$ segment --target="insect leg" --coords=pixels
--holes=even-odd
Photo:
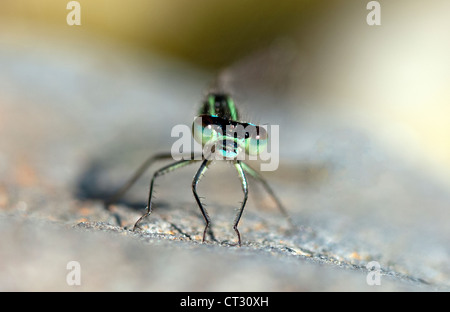
[[[192,188],[194,196],[197,202],[206,223],[205,229],[204,229],[202,242],[205,242],[205,236],[210,224],[210,218],[207,212],[203,206],[197,193],[197,187],[198,183],[203,175],[206,171],[209,165],[212,161],[213,160],[205,159],[202,163],[195,176],[194,177],[192,184]]]
[[[243,170],[248,173],[255,179],[262,184],[262,185],[266,191],[272,198],[275,202],[281,213],[284,215],[288,222],[291,228],[295,229],[295,225],[293,223],[291,218],[282,204],[272,189],[266,181],[261,175],[261,174],[247,164],[242,162],[241,162]]]
[[[237,228],[239,222],[241,217],[248,198],[248,186],[246,178],[245,173],[242,166],[240,161],[236,161],[234,165],[237,170],[242,184],[242,188],[244,193],[244,199],[240,208],[236,216],[233,227],[236,233],[238,238],[238,243],[240,247],[241,245],[241,239],[240,234]]]
[[[106,209],[109,209],[109,206],[114,203],[123,196],[147,169],[156,161],[168,159],[172,159],[172,155],[169,153],[162,153],[151,156],[147,159],[135,172],[122,187],[118,190],[106,200],[104,204]],[[192,153],[190,159],[195,159]]]
[[[152,209],[151,210],[153,188],[155,179],[160,176],[167,173],[172,171],[190,164],[197,161],[198,160],[194,160],[190,159],[188,160],[181,160],[163,167],[155,172],[151,180],[149,191],[147,207],[147,209],[146,213],[139,218],[136,222],[133,228],[133,232],[134,231],[140,222],[151,213]]]

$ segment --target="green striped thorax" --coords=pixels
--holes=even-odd
[[[233,100],[229,95],[221,93],[209,93],[199,111],[199,115],[195,118],[192,126],[193,138],[204,147],[209,145],[212,153],[217,153],[227,159],[236,159],[243,150],[248,155],[258,155],[267,148],[268,134],[264,128],[253,124],[239,121],[239,114],[237,109]]]

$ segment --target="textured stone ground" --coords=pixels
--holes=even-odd
[[[120,186],[148,155],[169,149],[174,139],[169,136],[174,124],[190,123],[210,76],[168,61],[138,54],[108,53],[106,48],[93,44],[91,53],[72,49],[55,49],[27,40],[16,41],[3,35],[0,54],[0,290],[129,290],[174,291],[292,291],[310,290],[397,291],[448,290],[450,286],[448,190],[392,154],[369,136],[344,120],[303,108],[294,101],[280,101],[275,108],[269,95],[246,101],[248,113],[255,112],[262,123],[280,124],[280,170],[264,174],[284,203],[298,227],[293,232],[261,188],[251,182],[249,202],[239,227],[243,242],[242,247],[235,247],[236,238],[231,225],[242,194],[238,178],[233,167],[218,163],[213,166],[200,183],[199,192],[204,198],[213,221],[214,238],[200,244],[204,223],[191,192],[191,181],[196,169],[195,164],[163,177],[157,184],[154,212],[137,233],[129,230],[143,212],[151,170],[141,179],[120,204],[113,206],[113,214],[103,209],[102,200]],[[68,286],[66,281],[68,261],[79,261],[81,268],[81,286]],[[376,260],[381,266],[381,286],[368,286],[366,264]]]

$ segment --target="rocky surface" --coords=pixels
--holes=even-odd
[[[157,184],[154,212],[135,233],[129,230],[144,211],[151,169],[122,200],[108,211],[103,208],[103,200],[117,189],[149,155],[169,149],[174,139],[170,135],[171,128],[178,123],[189,124],[211,76],[179,64],[152,56],[129,52],[108,53],[108,49],[92,43],[89,53],[73,49],[52,49],[42,45],[30,44],[25,50],[22,44],[28,40],[2,39],[4,44],[0,50],[0,290],[45,290],[234,291],[409,291],[448,290],[450,286],[449,253],[449,192],[437,182],[389,152],[369,136],[344,120],[305,109],[291,100],[272,107],[273,97],[259,95],[258,101],[246,100],[247,111],[256,113],[263,123],[280,124],[280,165],[278,171],[263,173],[288,209],[297,228],[291,230],[262,188],[251,180],[249,202],[239,226],[242,236],[242,246],[237,248],[232,223],[243,194],[234,167],[215,163],[200,183],[199,189],[212,219],[214,237],[209,236],[205,244],[200,243],[204,222],[191,192],[191,180],[198,166],[194,165],[162,177]],[[69,286],[66,281],[69,261],[78,261],[81,269],[81,286]],[[369,286],[367,264],[373,260],[380,264],[381,286]]]

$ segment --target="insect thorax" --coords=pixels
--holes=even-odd
[[[211,93],[208,94],[199,111],[199,115],[210,115],[219,117],[233,121],[238,121],[239,117],[239,114],[234,102],[231,97],[227,94],[223,93]]]

